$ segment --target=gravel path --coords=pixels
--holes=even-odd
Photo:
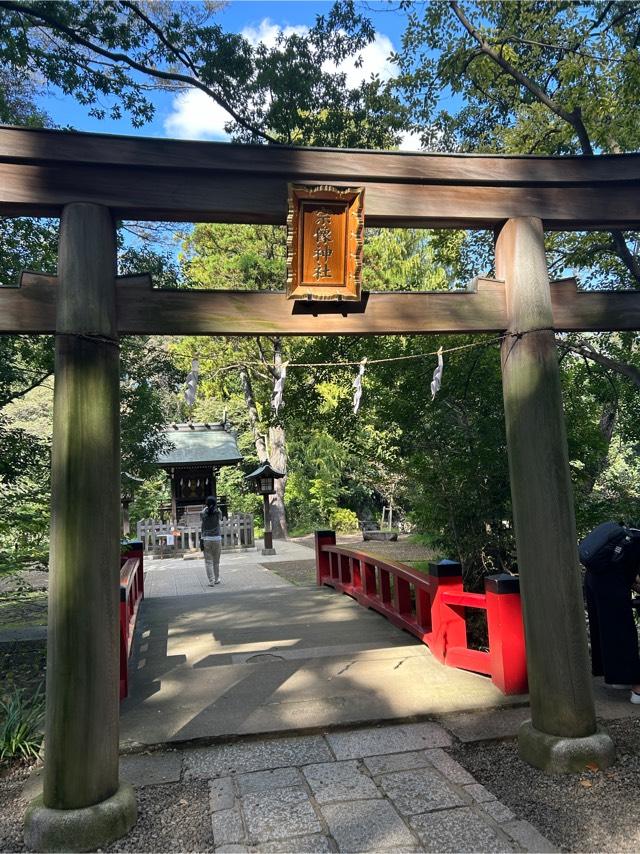
[[[637,802],[640,785],[640,720],[622,720],[606,723],[606,727],[618,745],[618,760],[615,766],[603,772],[568,775],[548,776],[526,765],[518,758],[515,740],[457,745],[453,754],[476,778],[522,818],[534,824],[542,834],[564,851],[589,852],[636,852],[640,850],[640,831]]]

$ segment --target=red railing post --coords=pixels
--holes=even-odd
[[[445,662],[448,648],[452,647],[463,648],[467,647],[466,626],[466,621],[459,611],[443,602],[441,596],[442,592],[463,593],[462,578],[462,568],[459,562],[448,560],[443,560],[437,563],[429,563],[430,586],[432,591],[431,604],[431,630],[429,636],[429,646],[431,651],[439,661]]]
[[[120,700],[124,699],[128,694],[128,612],[126,590],[121,587],[120,591],[120,687],[119,694]]]
[[[331,570],[330,555],[322,550],[323,545],[336,545],[336,535],[334,531],[327,530],[315,531],[316,569],[316,582],[318,586],[322,586],[325,580],[331,577]]]
[[[492,682],[507,695],[528,693],[525,641],[518,577],[506,574],[489,575],[485,580],[485,590],[487,609],[487,621]]]

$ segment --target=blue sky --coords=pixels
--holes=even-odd
[[[84,131],[193,139],[226,139],[223,127],[227,114],[197,89],[181,93],[151,92],[157,110],[153,121],[136,130],[126,115],[119,122],[108,119],[99,120],[89,116],[86,108],[76,103],[71,97],[55,91],[48,92],[39,99],[41,105],[57,125],[68,126]],[[303,2],[245,0],[232,0],[215,15],[225,29],[231,32],[241,32],[253,43],[260,41],[272,43],[280,32],[312,26],[317,14],[326,14],[332,6],[330,0],[310,0]],[[392,67],[387,60],[391,51],[399,47],[405,20],[405,15],[397,10],[397,3],[370,1],[359,7],[373,19],[376,29],[376,39],[363,53],[363,67],[357,70],[352,63],[341,67],[347,74],[348,81],[354,85],[361,79],[374,72],[384,78],[392,73]],[[406,137],[403,147],[417,149],[419,145],[416,138]]]

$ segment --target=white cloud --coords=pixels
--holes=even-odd
[[[198,139],[225,140],[229,138],[223,127],[230,117],[224,109],[215,103],[201,90],[190,89],[175,96],[172,102],[171,111],[164,121],[164,131],[171,137],[182,139]],[[368,80],[372,74],[376,74],[384,81],[393,76],[395,68],[388,58],[393,50],[393,44],[386,35],[376,33],[374,40],[361,51],[362,64],[357,68],[354,59],[348,59],[339,64],[325,63],[322,69],[328,72],[343,72],[346,76],[346,83],[349,88],[355,88],[364,80]],[[265,17],[257,27],[245,27],[241,33],[254,48],[261,43],[270,49],[274,47],[280,34],[287,36],[292,34],[305,35],[310,29],[304,25],[282,27]],[[408,148],[415,150],[419,145],[419,141],[408,140],[413,135],[407,134]]]
[[[395,67],[388,59],[394,48],[391,41],[387,36],[380,33],[376,33],[374,40],[359,53],[363,63],[357,68],[353,58],[348,59],[339,64],[327,63],[323,64],[323,70],[330,72],[340,72],[345,73],[348,88],[356,88],[363,80],[367,80],[376,73],[383,82],[389,79],[395,74]]]
[[[280,25],[273,23],[269,18],[264,18],[257,27],[246,27],[241,31],[241,35],[254,47],[261,43],[269,49],[275,48],[277,40],[281,33],[286,37],[295,34],[302,36],[306,35],[309,31],[309,27],[304,25],[288,26],[282,28]]]
[[[402,151],[410,151],[417,152],[422,150],[421,134],[415,131],[407,131],[402,133],[400,142],[398,148]]]
[[[198,89],[190,89],[180,93],[173,99],[171,112],[164,121],[164,128],[166,133],[173,138],[186,139],[199,139],[222,140],[228,139],[229,135],[224,130],[225,123],[229,121],[230,117],[228,113],[205,93]]]

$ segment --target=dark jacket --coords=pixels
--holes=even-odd
[[[201,513],[201,532],[203,537],[208,536],[221,536],[220,523],[221,513],[216,507],[211,514],[208,513],[208,509],[206,507]]]

